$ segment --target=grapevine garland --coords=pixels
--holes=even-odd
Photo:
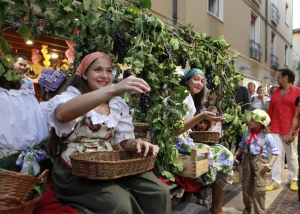
[[[184,87],[178,84],[180,76],[175,72],[177,66],[186,67],[187,63],[204,71],[208,81],[208,85],[222,102],[223,114],[226,118],[225,125],[225,133],[220,141],[225,146],[234,141],[233,137],[238,133],[245,131],[242,125],[244,120],[249,119],[240,112],[240,107],[235,104],[235,92],[233,88],[243,77],[234,67],[234,59],[240,54],[236,53],[231,57],[228,53],[229,45],[222,36],[214,39],[203,32],[196,32],[191,24],[184,26],[169,26],[149,12],[151,5],[151,0],[125,0],[123,4],[114,0],[84,0],[80,3],[70,0],[25,0],[21,3],[16,0],[13,8],[7,0],[0,0],[0,25],[4,24],[6,20],[12,20],[18,16],[22,21],[21,12],[31,13],[33,4],[38,5],[43,13],[51,6],[52,15],[48,15],[43,21],[42,29],[33,15],[27,23],[22,22],[17,33],[24,37],[37,38],[40,33],[46,33],[52,35],[60,35],[74,42],[75,57],[74,66],[75,68],[86,54],[96,51],[101,51],[106,53],[112,58],[118,73],[122,72],[117,63],[130,66],[131,72],[147,81],[151,88],[151,93],[140,95],[141,102],[135,106],[140,113],[138,120],[149,124],[153,134],[152,141],[160,147],[160,151],[158,155],[156,174],[174,181],[174,176],[183,171],[183,162],[178,163],[174,161],[179,154],[173,143],[176,141],[175,130],[183,130],[183,125],[182,119],[187,111],[187,106],[182,103],[187,94]],[[9,46],[0,31],[1,52],[9,52]],[[0,66],[0,76],[7,71]],[[7,79],[12,80],[8,75]]]

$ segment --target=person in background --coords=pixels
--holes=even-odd
[[[279,150],[276,146],[274,139],[270,133],[269,134],[268,126],[270,122],[270,118],[268,114],[264,111],[260,109],[257,109],[251,112],[252,116],[251,120],[245,124],[249,127],[247,131],[244,135],[242,140],[239,144],[239,148],[236,152],[234,156],[234,161],[240,153],[244,152],[243,163],[242,161],[243,177],[242,184],[243,200],[245,207],[243,214],[249,214],[253,213],[258,214],[265,214],[265,201],[266,193],[265,189],[266,183],[266,172],[271,169],[279,153]],[[273,155],[269,163],[267,159],[269,151]],[[257,119],[256,115],[260,117],[260,119]]]
[[[269,90],[269,97],[271,100],[272,95],[274,91],[278,86],[272,86]]]
[[[213,121],[211,122],[211,126],[209,130],[209,131],[214,132],[219,132],[220,134],[220,138],[222,134],[222,122],[220,121],[217,122]],[[218,114],[219,112],[217,111],[217,107],[213,105],[209,107],[208,107],[207,111],[209,111],[213,113]]]
[[[198,123],[197,124],[194,128],[195,131],[208,131],[210,129],[212,121],[206,120],[208,119],[204,119],[202,120]]]
[[[256,86],[254,82],[249,82],[247,86],[248,86],[248,90],[250,98],[254,97],[258,95],[256,92]]]
[[[46,169],[49,169],[51,162],[47,154],[46,154],[44,142],[49,134],[46,122],[40,110],[37,99],[30,93],[26,90],[21,89],[21,81],[16,82],[8,81],[4,75],[0,75],[0,153],[0,168],[18,172],[29,175],[36,176],[38,175]],[[0,59],[0,62],[5,68],[5,64],[1,62],[4,59]],[[21,59],[22,68],[24,63]]]
[[[247,88],[243,86],[237,85],[235,88],[236,93],[235,98],[235,102],[236,100],[237,105],[241,106],[241,112],[242,114],[245,113],[245,110],[250,110],[250,102],[249,93]],[[239,147],[238,145],[242,140],[242,136],[238,134],[236,136],[235,146],[236,144],[235,153]],[[242,160],[242,154],[237,157],[237,159],[240,163]],[[229,144],[229,147],[231,151],[231,144]]]
[[[27,58],[24,56],[17,56],[14,58],[15,62],[13,65],[15,70],[17,71],[21,78],[21,89],[28,90],[31,94],[35,94],[33,81],[28,77],[25,73],[27,66]]]
[[[56,70],[45,70],[41,75],[38,81],[39,86],[40,85],[42,92],[41,97],[43,101],[41,102],[40,103],[40,107],[43,115],[48,124],[49,130],[51,129],[50,125],[47,120],[47,109],[48,101],[56,95],[57,95],[61,88],[66,84],[67,80],[67,76],[65,72]]]
[[[208,191],[206,187],[205,189],[200,191],[201,192],[194,192],[193,195],[197,197],[196,205],[197,204],[204,206],[207,209],[209,209],[208,196]],[[205,120],[201,120],[194,128],[195,131],[209,131],[209,130],[211,127],[212,122],[215,122],[213,121],[212,121],[204,119]]]
[[[294,191],[298,191],[298,160],[297,147],[298,137],[296,136],[292,142],[287,145],[285,141],[286,135],[290,132],[296,108],[295,103],[296,98],[300,95],[300,89],[294,85],[295,76],[294,72],[288,69],[280,69],[277,77],[277,81],[279,86],[273,93],[268,110],[268,113],[271,119],[270,130],[276,143],[276,146],[279,148],[280,152],[272,170],[272,182],[265,189],[269,191],[280,188],[281,180],[281,173],[283,166],[284,153],[286,155],[289,174],[288,179],[290,182],[290,189]]]
[[[77,69],[75,74],[62,89],[62,93],[51,99],[48,104],[48,119],[52,127],[49,152],[54,159],[52,172],[55,188],[55,196],[62,202],[69,204],[81,213],[91,214],[98,213],[148,213],[171,214],[171,204],[169,187],[163,183],[150,171],[135,175],[123,177],[112,180],[94,180],[82,178],[72,174],[72,164],[69,156],[75,153],[79,153],[99,151],[112,151],[112,145],[120,145],[125,151],[141,153],[145,156],[149,153],[157,155],[159,147],[143,140],[135,139],[134,130],[128,106],[122,97],[125,92],[135,91],[139,93],[150,92],[149,86],[144,80],[134,77],[129,77],[116,84],[112,84],[113,65],[109,56],[100,52],[95,52],[85,56]]]
[[[260,109],[266,111],[267,111],[269,105],[270,99],[269,97],[265,96],[265,88],[263,86],[259,86],[257,89],[257,96],[251,98],[250,100],[251,104],[250,106],[251,110]]]

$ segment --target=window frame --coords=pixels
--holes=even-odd
[[[224,17],[224,0],[208,0],[208,4],[207,11],[209,13],[220,20],[223,21]],[[213,4],[211,7],[211,3]],[[217,11],[212,11],[215,10]]]

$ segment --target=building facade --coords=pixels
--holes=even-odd
[[[296,83],[299,83],[300,85],[300,69],[298,69],[298,67],[300,63],[300,28],[293,30],[293,38],[292,42],[293,46],[292,53],[292,67],[295,72],[296,76]]]
[[[185,25],[191,23],[197,31],[205,33],[213,37],[219,37],[223,34],[225,39],[231,46],[232,53],[235,51],[241,54],[236,60],[235,64],[237,69],[245,76],[242,85],[247,85],[250,81],[255,82],[257,86],[262,84],[267,89],[271,86],[277,84],[276,79],[278,68],[287,68],[292,69],[292,41],[293,31],[292,27],[293,23],[292,17],[293,5],[293,0],[192,0],[152,0],[152,13],[157,16],[165,22],[172,25],[181,24]]]

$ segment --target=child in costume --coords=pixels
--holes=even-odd
[[[271,120],[269,116],[264,110],[257,109],[249,113],[253,115],[251,115],[251,120],[246,123],[248,129],[242,139],[242,142],[239,143],[239,147],[234,156],[234,162],[237,156],[244,151],[243,162],[243,178],[242,185],[243,197],[243,201],[245,205],[244,214],[248,214],[252,213],[252,209],[256,214],[261,213],[265,213],[266,179],[266,172],[271,169],[279,153],[279,149],[277,148],[274,140],[272,136],[269,132],[268,126]],[[272,154],[271,160],[268,164],[268,158],[267,160],[269,150]]]

